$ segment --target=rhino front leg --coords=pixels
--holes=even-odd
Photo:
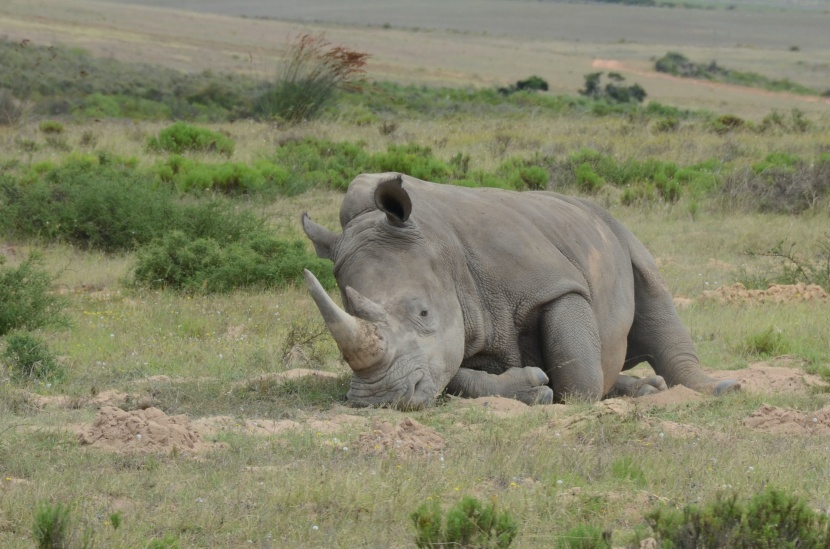
[[[540,331],[542,353],[556,402],[572,396],[596,401],[604,395],[604,375],[602,367],[602,354],[599,332],[594,314],[589,304],[583,297],[576,294],[567,294],[553,301],[542,313]]]
[[[491,374],[483,371],[461,368],[446,387],[448,393],[469,398],[475,398],[483,396],[500,396],[516,399],[529,405],[538,404],[550,404],[553,400],[553,391],[547,386],[548,377],[541,369],[534,367],[521,368],[513,367],[500,374]]]

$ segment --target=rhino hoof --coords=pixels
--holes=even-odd
[[[547,404],[553,404],[554,395],[553,390],[549,387],[545,386],[538,388],[538,394],[535,400],[534,404],[542,405]]]
[[[712,393],[715,396],[719,396],[730,393],[737,392],[741,390],[741,383],[735,380],[728,379],[719,382],[715,387]]]

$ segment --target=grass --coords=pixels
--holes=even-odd
[[[40,248],[55,291],[67,299],[68,331],[45,326],[35,333],[58,358],[65,375],[61,383],[22,385],[10,379],[8,363],[0,366],[0,546],[33,546],[38,510],[67,510],[75,536],[90,534],[98,547],[284,546],[291,547],[412,547],[416,535],[411,516],[422,502],[436,501],[444,512],[470,495],[518,518],[514,547],[566,546],[576,538],[600,538],[607,529],[618,547],[644,528],[643,514],[659,499],[681,508],[730,489],[745,501],[769,485],[785,486],[813,508],[828,509],[825,437],[805,437],[796,444],[745,428],[741,422],[764,403],[804,411],[818,410],[829,403],[827,393],[748,393],[657,408],[638,407],[633,416],[594,415],[590,404],[574,402],[564,407],[537,407],[518,417],[502,416],[452,400],[419,412],[344,408],[350,373],[301,284],[231,291],[219,294],[185,293],[128,285],[138,257],[129,245],[112,253],[4,234],[0,249],[10,269],[19,266],[31,249]],[[828,151],[829,120],[807,113],[810,125],[796,132],[789,113],[759,132],[770,109],[739,113],[748,123],[722,134],[712,130],[708,119],[678,117],[668,130],[654,117],[637,115],[587,116],[578,109],[549,112],[527,98],[482,117],[473,109],[435,118],[416,111],[419,103],[437,99],[428,92],[405,117],[360,110],[360,105],[293,128],[245,121],[204,125],[236,143],[223,157],[210,152],[187,152],[192,165],[259,166],[276,158],[285,142],[361,143],[367,157],[409,161],[417,150],[430,149],[438,163],[424,167],[498,171],[506,161],[517,167],[538,156],[565,161],[589,148],[600,156],[580,159],[598,178],[618,177],[603,162],[629,167],[633,185],[644,168],[689,167],[718,158],[717,170],[761,171],[797,158],[809,161]],[[672,293],[691,298],[751,274],[768,277],[780,270],[773,257],[745,254],[746,250],[769,250],[781,241],[795,242],[806,258],[821,252],[826,241],[827,204],[797,214],[745,212],[710,194],[680,195],[676,201],[624,202],[618,188],[592,194],[638,235],[656,257]],[[738,370],[752,362],[781,356],[806,372],[823,373],[830,367],[830,336],[823,322],[826,304],[730,305],[701,302],[679,312],[707,366]],[[94,420],[96,409],[85,400],[108,389],[130,392],[125,408],[156,406],[168,414],[185,414],[192,420],[221,415],[238,424],[257,419],[306,421],[350,413],[367,421],[332,433],[312,429],[255,437],[240,429],[219,431],[211,440],[222,444],[195,458],[179,452],[150,455],[105,453],[78,444],[71,428]],[[59,117],[62,131],[46,133],[38,119],[25,119],[0,130],[0,172],[8,177],[41,176],[78,154],[129,160],[126,170],[151,172],[172,157],[146,149],[148,139],[161,133],[169,124],[144,120],[87,122]],[[326,227],[339,230],[338,210],[343,194],[325,184],[364,167],[364,161],[304,169],[306,159],[297,153],[288,167],[309,178],[280,196],[234,193],[220,199],[235,211],[252,212],[276,239],[305,241],[297,217],[305,210]],[[352,449],[374,420],[396,423],[408,415],[439,433],[447,444],[442,454],[408,460],[401,455],[363,456]],[[337,374],[333,379],[276,383],[263,376],[297,367],[314,368]],[[202,32],[218,39],[243,24],[271,31],[278,23],[222,18],[220,30],[205,17]],[[661,436],[660,421],[680,422],[703,430],[699,437]],[[420,52],[447,36],[390,30],[398,40],[418,40]],[[547,184],[570,193],[581,192],[554,169]],[[525,185],[543,185],[544,175],[524,169]],[[482,37],[459,34],[450,38],[468,42],[480,54]],[[68,404],[39,405],[37,397],[68,396]],[[556,426],[569,418],[581,420],[571,433]],[[187,195],[184,204],[204,203],[206,192]],[[576,64],[574,94],[587,70]],[[215,50],[204,49],[203,64],[218,59]],[[536,69],[505,77],[512,82]],[[517,58],[506,39],[501,48]],[[167,19],[152,28],[165,33]],[[172,380],[146,381],[162,373]],[[418,77],[435,79],[431,68]],[[579,57],[587,46],[572,45]]]

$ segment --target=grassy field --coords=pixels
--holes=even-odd
[[[368,71],[372,78],[431,84],[488,86],[504,85],[537,73],[548,81],[553,92],[575,94],[598,59],[617,61],[616,70],[646,88],[650,99],[685,108],[700,108],[759,119],[773,109],[826,113],[828,104],[821,100],[669,77],[653,72],[653,60],[672,50],[680,50],[697,63],[717,60],[722,66],[790,80],[822,90],[830,79],[830,50],[824,38],[829,14],[654,9],[625,6],[521,2],[492,2],[484,5],[510,10],[509,14],[475,8],[475,18],[440,11],[461,9],[468,4],[449,3],[417,30],[397,27],[334,26],[331,19],[302,22],[241,18],[234,14],[194,13],[140,5],[73,0],[11,0],[0,7],[0,20],[8,40],[27,39],[39,44],[57,43],[84,48],[98,55],[165,65],[183,70],[273,74],[289,37],[301,32],[324,32],[330,41],[372,54]],[[491,25],[516,24],[513,32],[483,32]],[[447,28],[437,23],[443,19],[472,27]],[[746,36],[733,34],[736,28],[746,28]],[[520,32],[541,25],[537,34]],[[689,18],[702,18],[695,25],[684,23]],[[551,30],[561,21],[561,30]]]
[[[0,8],[0,21],[9,38],[62,43],[100,54],[194,70],[269,72],[289,32],[326,29],[327,38],[374,54],[369,76],[417,82],[489,85],[510,82],[549,67],[554,90],[574,93],[594,59],[621,59],[654,97],[667,104],[738,114],[759,123],[774,107],[786,115],[797,106],[810,123],[802,128],[713,130],[708,118],[683,119],[675,131],[659,131],[653,119],[631,115],[594,116],[541,113],[531,109],[503,114],[405,117],[359,124],[344,113],[296,125],[246,121],[209,125],[236,141],[233,154],[187,153],[188,158],[201,163],[239,162],[248,165],[271,158],[278,148],[304,138],[359,143],[369,153],[382,153],[391,145],[419,144],[444,163],[466,153],[472,167],[492,172],[510,157],[566,159],[588,148],[619,162],[657,160],[685,167],[715,161],[723,185],[698,196],[687,190],[675,201],[656,199],[624,205],[624,189],[610,184],[590,195],[631,228],[653,253],[670,288],[707,369],[745,380],[745,392],[715,399],[673,390],[664,398],[528,407],[503,399],[473,402],[451,398],[421,412],[349,408],[345,398],[350,372],[326,332],[311,299],[300,285],[212,293],[152,289],[130,282],[140,255],[133,249],[110,254],[36,237],[0,239],[4,268],[20,266],[32,249],[41,251],[54,293],[66,300],[67,328],[48,326],[32,332],[47,343],[65,377],[56,381],[18,380],[6,357],[0,363],[0,547],[36,547],[38,506],[68,505],[63,547],[414,547],[413,513],[421,504],[438,501],[444,510],[469,494],[510,513],[519,525],[514,547],[574,547],[568,536],[579,524],[610,533],[614,547],[634,546],[650,533],[643,514],[659,505],[681,508],[733,493],[743,501],[772,485],[787,490],[824,515],[830,508],[830,468],[828,464],[830,341],[828,298],[725,302],[703,298],[705,292],[741,281],[774,280],[783,271],[782,260],[746,253],[767,251],[780,242],[795,243],[804,262],[820,261],[830,238],[827,191],[798,216],[760,211],[753,196],[731,201],[724,180],[739,186],[771,153],[793,155],[813,167],[830,151],[830,124],[824,103],[734,87],[718,88],[660,77],[646,68],[648,55],[662,55],[674,42],[612,44],[598,38],[580,43],[480,33],[310,25],[173,11],[163,18],[155,8],[84,1],[9,1]],[[39,118],[0,128],[0,175],[34,186],[38,177],[75,158],[122,159],[136,174],[152,170],[170,155],[146,148],[147,139],[169,126],[167,122],[62,119],[63,132],[47,134]],[[188,205],[215,198],[230,209],[262,215],[271,234],[283,239],[303,239],[298,216],[306,210],[322,225],[336,230],[341,193],[319,186],[294,196],[189,194],[176,199]],[[807,75],[795,51],[743,47],[715,48],[700,42],[698,51],[751,71],[766,57],[771,73]],[[94,431],[97,414],[112,413],[112,405],[126,411],[134,424],[157,408],[164,416],[124,437],[82,445],[78,435]],[[562,193],[585,193],[556,172],[550,183]],[[295,377],[297,368],[318,370],[328,377]],[[173,437],[185,431],[198,439],[192,448]],[[820,65],[830,52],[810,52]],[[179,425],[169,429],[168,418],[179,415]]]

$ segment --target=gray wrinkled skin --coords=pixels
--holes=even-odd
[[[320,257],[332,260],[345,312],[332,301],[309,272],[306,277],[310,292],[354,374],[348,398],[357,405],[391,405],[403,408],[428,406],[443,391],[470,397],[501,395],[532,403],[548,403],[572,396],[595,400],[607,396],[641,396],[679,384],[714,395],[740,388],[735,380],[718,381],[704,375],[689,335],[681,323],[651,255],[629,230],[592,202],[547,192],[514,192],[487,188],[471,189],[424,182],[398,173],[360,175],[351,183],[340,210],[341,234],[334,233],[303,216],[303,227]],[[641,380],[620,373],[646,360],[658,374]]]

